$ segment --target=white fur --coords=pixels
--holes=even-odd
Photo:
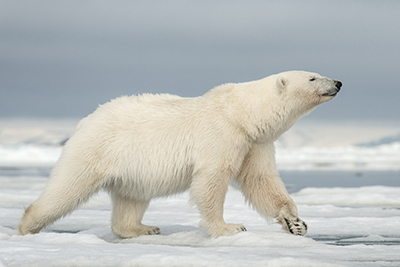
[[[147,234],[158,234],[160,229],[141,224],[142,217],[151,199],[179,193],[189,189],[193,201],[201,213],[201,226],[207,228],[212,236],[231,235],[245,230],[244,226],[227,224],[223,221],[223,204],[229,183],[233,180],[239,184],[247,201],[265,218],[278,218],[285,228],[295,234],[305,234],[306,225],[297,232],[293,232],[288,222],[298,222],[296,206],[288,194],[275,167],[274,147],[273,142],[299,118],[321,103],[334,97],[321,95],[335,88],[335,81],[313,73],[295,71],[282,73],[252,82],[220,85],[198,98],[185,98],[164,94],[121,97],[103,105],[79,123],[74,133],[65,146],[62,154],[52,173],[49,184],[38,200],[27,209],[19,227],[21,234],[36,233],[49,224],[73,211],[94,193],[103,188],[109,191],[113,201],[112,227],[114,234],[124,238]],[[316,77],[317,81],[310,81],[310,77]]]

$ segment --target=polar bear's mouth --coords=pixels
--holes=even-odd
[[[338,91],[334,91],[336,92],[329,92],[322,94],[322,96],[326,96],[333,97],[337,95]]]

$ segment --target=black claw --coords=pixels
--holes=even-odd
[[[244,227],[241,227],[241,231],[246,231],[248,230]]]
[[[160,229],[158,228],[156,229],[152,229],[147,231],[147,235],[156,235],[160,234]]]
[[[284,218],[285,221],[288,226],[289,226],[289,222],[288,219]]]
[[[303,222],[303,224],[305,228],[305,230],[307,230],[307,226],[305,222]]]
[[[290,228],[290,224],[288,220],[289,219],[284,218],[288,228],[290,232],[290,233],[294,234],[293,230]]]

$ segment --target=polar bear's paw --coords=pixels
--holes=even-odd
[[[124,229],[126,228],[121,229],[120,227],[113,227],[112,232],[113,230],[113,233],[121,238],[132,238],[137,237],[143,235],[156,235],[160,234],[160,228],[153,226],[149,226],[141,224],[140,225],[129,229]]]
[[[229,236],[234,235],[241,232],[247,231],[245,227],[243,225],[239,224],[225,224],[227,223],[216,226],[210,227],[209,228],[207,227],[210,234],[212,238],[216,238],[222,236]]]
[[[307,225],[304,221],[297,217],[291,218],[283,217],[279,217],[278,219],[278,223],[282,224],[282,228],[287,231],[294,235],[305,236],[307,232]]]
[[[151,226],[142,225],[146,235],[159,235],[160,233],[160,229],[159,227]]]

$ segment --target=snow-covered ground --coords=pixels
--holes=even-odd
[[[162,234],[158,236],[144,236],[137,238],[121,240],[113,235],[110,228],[110,201],[108,196],[102,192],[96,196],[86,205],[37,235],[19,236],[15,230],[24,208],[37,198],[47,181],[47,177],[39,176],[0,176],[0,261],[5,266],[198,266],[400,266],[400,187],[387,187],[381,186],[354,188],[306,188],[292,195],[298,206],[300,215],[310,225],[307,237],[294,236],[286,233],[276,224],[268,224],[253,211],[246,206],[240,192],[232,187],[228,192],[225,208],[225,218],[228,222],[245,224],[248,231],[234,236],[211,239],[204,229],[198,228],[199,216],[195,208],[188,205],[188,195],[184,194],[171,198],[153,201],[144,219],[144,224],[160,226]]]
[[[137,238],[120,240],[111,233],[110,222],[111,207],[108,195],[102,191],[70,216],[60,220],[37,235],[19,236],[16,229],[24,209],[38,197],[48,181],[48,172],[63,149],[57,144],[68,138],[76,122],[25,122],[0,120],[0,266],[226,266],[400,266],[400,146],[399,142],[400,124],[372,125],[342,125],[301,124],[277,143],[277,158],[279,169],[287,171],[303,172],[350,170],[367,172],[374,169],[378,185],[380,171],[391,170],[392,176],[399,181],[398,186],[334,187],[308,187],[291,194],[298,206],[299,214],[309,224],[309,231],[306,237],[293,236],[283,231],[278,224],[269,224],[244,204],[242,194],[232,186],[227,195],[224,218],[227,222],[244,224],[248,231],[234,236],[211,239],[205,230],[198,227],[199,217],[196,208],[188,205],[188,194],[153,201],[145,215],[144,224],[160,226],[162,234],[158,236],[144,236]],[[338,172],[336,179],[345,179]],[[364,179],[361,174],[357,179]]]

